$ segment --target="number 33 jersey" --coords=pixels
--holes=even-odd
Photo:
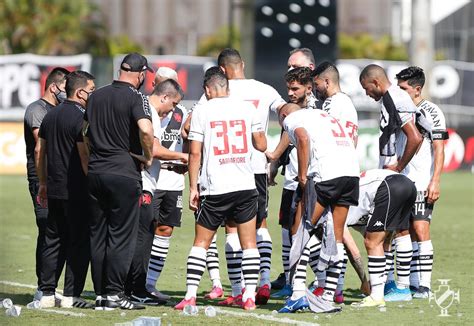
[[[255,189],[254,173],[251,163],[251,157],[253,149],[252,132],[264,132],[257,110],[251,103],[227,97],[213,99],[195,108],[191,122],[190,134],[188,138],[193,141],[203,142],[201,173],[199,179],[199,191],[201,195],[216,195],[244,190]]]
[[[287,116],[283,122],[283,127],[288,133],[291,142],[297,146],[298,142],[294,132],[299,128],[304,128],[308,134],[310,147],[310,160],[308,170],[308,175],[313,176],[315,181],[319,182],[345,176],[350,176],[359,177],[359,170],[358,157],[351,138],[336,118],[331,116],[325,112],[320,110],[299,110]]]

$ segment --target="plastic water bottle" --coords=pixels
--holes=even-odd
[[[4,299],[0,302],[1,308],[8,309],[10,309],[13,305],[13,303],[11,299],[7,298]]]
[[[183,310],[183,314],[193,316],[198,315],[198,307],[196,306],[190,305],[186,305]]]
[[[215,308],[211,306],[209,306],[205,308],[205,315],[208,317],[215,317],[217,313]]]
[[[21,307],[15,305],[5,311],[6,315],[10,317],[19,317],[21,312]]]
[[[41,307],[40,301],[36,300],[35,300],[31,302],[26,305],[26,308],[29,309],[40,309]]]
[[[142,316],[138,318],[133,320],[132,323],[133,326],[161,326],[161,318],[159,317],[154,317]]]

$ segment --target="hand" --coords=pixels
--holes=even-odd
[[[394,164],[390,165],[384,165],[383,167],[384,169],[388,169],[398,173],[400,172],[398,168],[398,165],[397,164]]]
[[[47,208],[48,206],[47,193],[47,189],[46,185],[40,185],[39,187],[38,194],[36,199],[38,204],[43,208]]]
[[[182,153],[182,155],[179,160],[183,163],[187,164],[189,159],[189,155],[185,153]]]
[[[146,169],[150,167],[152,165],[153,159],[154,158],[147,158],[143,155],[138,155],[131,152],[129,154],[133,157],[138,160],[143,164],[142,169]]]
[[[305,176],[304,178],[298,177],[298,181],[299,185],[301,188],[304,194],[304,190],[307,182],[307,178]]]
[[[370,285],[370,284],[366,279],[365,281],[361,283],[361,285],[360,289],[363,294],[367,296],[370,295],[371,290]]]
[[[431,204],[432,203],[436,202],[439,199],[440,195],[440,184],[438,181],[434,181],[432,180],[429,185],[427,189],[426,196],[427,194],[427,202]]]
[[[265,154],[267,158],[267,161],[270,162],[275,161],[276,159],[273,152],[266,151]]]
[[[192,211],[196,211],[198,209],[199,199],[199,192],[195,189],[190,189],[189,202],[189,207]]]
[[[275,180],[276,176],[278,173],[278,165],[271,163],[267,169],[267,181],[269,186],[273,186],[277,185],[277,182]]]

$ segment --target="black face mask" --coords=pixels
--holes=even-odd
[[[145,78],[143,78],[141,82],[139,84],[137,88],[139,91],[143,85],[145,81]]]
[[[60,87],[57,87],[59,91],[58,93],[54,93],[55,96],[58,102],[59,103],[60,103],[64,102],[67,98],[66,92],[61,90],[61,89],[58,88]]]

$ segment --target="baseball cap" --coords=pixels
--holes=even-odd
[[[125,56],[120,66],[120,69],[126,71],[135,72],[139,72],[147,70],[151,72],[155,71],[149,66],[146,58],[142,55],[138,53],[130,53]]]

